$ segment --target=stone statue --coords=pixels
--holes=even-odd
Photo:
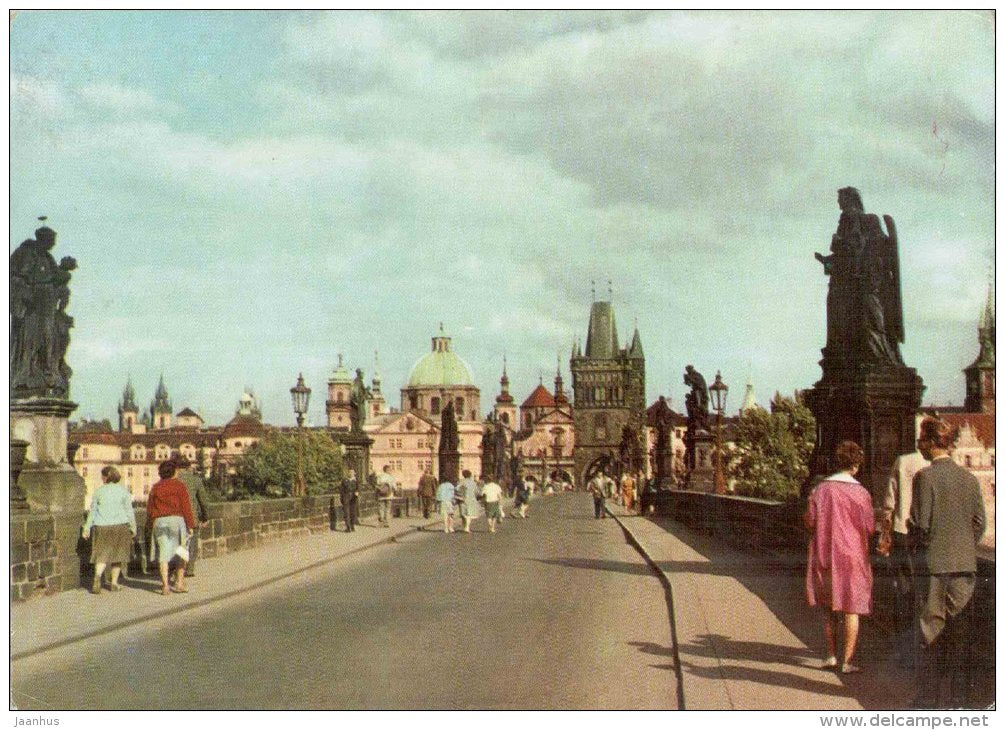
[[[372,399],[372,394],[370,388],[366,387],[364,383],[362,369],[357,368],[355,377],[351,387],[349,402],[350,410],[351,433],[356,434],[362,434],[367,412],[367,402]]]
[[[506,427],[501,423],[497,422],[493,435],[493,444],[495,472],[494,476],[497,482],[502,486],[506,484],[510,475],[509,470],[508,447],[506,431]]]
[[[709,418],[709,395],[706,380],[692,365],[687,365],[683,383],[691,388],[685,399],[688,416],[688,429],[690,433],[696,433],[698,429],[708,430]]]
[[[815,258],[823,264],[825,273],[830,279],[827,301],[827,353],[832,357],[892,366],[904,366],[898,347],[904,340],[903,318],[899,274],[898,240],[893,219],[887,215],[883,217],[889,234],[884,234],[877,215],[865,213],[859,191],[848,186],[838,192],[838,201],[841,213],[836,233],[832,237],[831,254],[827,256],[816,253]]]
[[[448,401],[447,405],[443,409],[441,413],[441,419],[440,452],[454,452],[458,450],[459,446],[459,440],[454,405],[452,401]]]
[[[667,488],[673,484],[673,472],[670,436],[672,431],[672,413],[669,405],[665,397],[660,395],[654,414],[655,428],[654,461],[655,481],[657,488]]]
[[[16,398],[44,397],[65,399],[68,395],[69,382],[72,371],[65,361],[73,320],[66,312],[70,297],[69,280],[77,265],[73,257],[63,257],[58,266],[50,252],[55,244],[55,232],[44,225],[35,231],[36,238],[25,240],[10,256],[10,346],[9,355],[11,395]]]

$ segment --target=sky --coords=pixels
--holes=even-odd
[[[289,391],[301,371],[313,390],[308,423],[324,424],[325,385],[339,355],[372,376],[375,351],[390,405],[442,323],[456,351],[471,367],[485,413],[493,404],[505,354],[513,393],[520,402],[542,377],[550,389],[558,362],[568,387],[571,343],[585,339],[592,297],[612,301],[622,341],[638,326],[645,352],[649,401],[662,394],[682,410],[684,366],[691,363],[711,381],[718,369],[730,387],[728,412],[739,406],[749,378],[760,403],[816,383],[825,330],[827,280],[813,252],[827,253],[839,216],[837,189],[857,186],[868,212],[893,216],[899,234],[906,340],[901,353],[927,384],[924,403],[962,404],[963,369],[977,356],[977,322],[986,300],[994,256],[994,26],[989,12],[711,12],[367,12],[26,11],[13,18],[10,35],[10,246],[31,237],[41,214],[59,234],[53,255],[77,258],[68,312],[76,319],[68,355],[78,417],[111,419],[128,377],[145,407],[162,374],[176,410],[193,407],[212,425],[228,421],[245,386],[254,388],[268,423],[294,423]]]

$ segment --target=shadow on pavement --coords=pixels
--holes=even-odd
[[[538,562],[553,565],[575,568],[607,571],[635,575],[654,575],[653,571],[646,565],[626,562],[581,558],[554,558],[550,559],[536,558],[528,558]]]

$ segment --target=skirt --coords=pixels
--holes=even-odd
[[[448,501],[444,501],[440,500],[438,509],[440,514],[444,516],[449,515],[453,515],[455,510],[452,502]]]
[[[157,518],[153,525],[153,538],[156,549],[156,562],[170,562],[178,547],[187,545],[187,537],[188,531],[183,517],[179,515],[170,515]]]
[[[90,558],[90,564],[128,563],[131,556],[131,548],[133,536],[128,523],[118,525],[96,526],[92,527],[92,546]]]

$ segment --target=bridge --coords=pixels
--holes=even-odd
[[[402,515],[384,530],[370,517],[353,534],[334,530],[325,522],[272,539],[243,539],[241,550],[221,535],[216,557],[202,560],[186,594],[160,596],[156,577],[133,568],[123,591],[95,596],[80,588],[12,605],[12,700],[19,709],[786,709],[840,710],[905,708],[912,695],[913,670],[899,661],[883,608],[864,623],[859,654],[865,673],[845,676],[821,669],[819,618],[804,604],[802,558],[785,539],[785,521],[766,519],[770,503],[746,510],[725,502],[712,529],[697,517],[709,513],[679,494],[665,496],[656,515],[638,516],[609,504],[610,519],[594,520],[591,499],[583,493],[535,497],[527,519],[508,517],[493,535],[480,519],[470,533],[443,534],[437,521]],[[989,655],[975,654],[978,702],[993,702],[993,646]],[[981,601],[993,600],[993,576],[981,583]],[[993,632],[993,609],[980,630]],[[761,527],[736,528],[741,516]]]

